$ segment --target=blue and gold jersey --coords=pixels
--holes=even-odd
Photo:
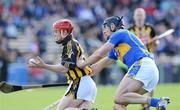
[[[114,45],[114,48],[111,49],[109,53],[108,57],[112,59],[117,60],[119,59],[120,60],[130,68],[131,65],[136,61],[143,57],[149,57],[149,53],[145,46],[144,45],[136,35],[129,31],[125,29],[121,29],[117,31],[112,34],[109,39],[108,42]]]

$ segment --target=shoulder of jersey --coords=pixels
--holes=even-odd
[[[79,44],[79,41],[74,38],[73,37],[73,41],[75,44]]]
[[[112,35],[118,35],[127,33],[129,31],[126,29],[119,29],[119,30],[113,33]]]
[[[127,29],[119,29],[117,32],[121,33],[126,32],[129,30]]]

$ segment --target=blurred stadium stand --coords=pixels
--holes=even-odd
[[[14,81],[11,70],[13,64],[17,63],[26,66],[27,70],[23,75],[27,75],[27,83],[44,83],[65,81],[65,79],[62,75],[52,74],[48,71],[42,70],[44,71],[34,70],[39,75],[34,75],[32,71],[27,67],[27,62],[28,59],[34,56],[40,55],[46,62],[53,63],[58,63],[60,56],[61,47],[56,44],[53,41],[51,30],[51,26],[53,22],[61,18],[68,18],[73,20],[75,29],[74,35],[80,42],[84,48],[85,52],[88,56],[98,47],[104,42],[101,31],[101,25],[104,19],[109,16],[116,15],[120,16],[124,16],[124,23],[127,29],[132,23],[134,18],[132,18],[134,9],[138,7],[141,7],[145,9],[147,14],[147,22],[153,24],[157,34],[159,34],[170,28],[174,28],[175,32],[173,35],[169,36],[164,39],[160,40],[160,44],[156,50],[156,61],[160,70],[160,83],[169,82],[180,82],[180,13],[180,4],[179,0],[0,0],[0,76],[0,80]],[[106,69],[99,75],[95,78],[99,83],[104,84],[110,84],[117,83],[122,75],[119,74],[124,72],[118,68],[112,71],[113,66],[111,66]],[[21,70],[15,69],[14,68],[13,73],[18,73],[15,75],[18,83],[23,81],[23,78],[18,79],[18,74],[21,78]],[[4,62],[8,63],[9,66],[6,68],[5,64]],[[5,70],[7,69],[7,77]]]

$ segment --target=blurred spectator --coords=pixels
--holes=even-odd
[[[10,50],[9,55],[9,61],[8,72],[8,76],[7,81],[10,83],[18,84],[22,85],[22,84],[26,85],[24,84],[28,84],[28,72],[27,68],[25,64],[25,60],[22,54],[17,50]]]
[[[7,79],[7,70],[8,66],[7,53],[6,54],[5,48],[4,50],[2,43],[3,45],[3,40],[0,36],[0,81],[6,81]]]
[[[45,40],[46,34],[46,29],[45,25],[42,24],[42,22],[39,22],[39,28],[36,33],[37,39],[39,50],[40,56],[44,54],[46,51],[46,40],[45,42],[46,38]]]
[[[7,24],[6,31],[5,29],[6,35],[8,38],[17,38],[18,36],[18,32],[17,28],[13,23],[12,17],[9,17]]]

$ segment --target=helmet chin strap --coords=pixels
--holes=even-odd
[[[61,44],[62,42],[62,40],[54,41],[58,44]]]
[[[111,26],[110,29],[110,31],[113,32],[115,32],[117,29],[112,30]]]
[[[54,41],[58,44],[64,44],[68,42],[70,39],[71,41],[72,36],[70,32],[68,35],[67,33],[67,35],[64,39],[56,41]]]
[[[108,36],[106,40],[107,42],[109,40],[110,36]]]
[[[111,32],[115,32],[117,29],[117,28],[113,30],[111,29],[113,28],[109,27]],[[109,35],[106,40],[109,40],[110,36],[111,35]]]
[[[115,32],[117,30],[112,30],[111,26],[109,26],[111,32]],[[109,40],[110,36],[111,35],[109,35],[106,40],[106,41]]]
[[[112,26],[112,23],[107,26],[109,27],[111,32],[114,32],[118,29],[115,27],[114,31],[111,26]]]

